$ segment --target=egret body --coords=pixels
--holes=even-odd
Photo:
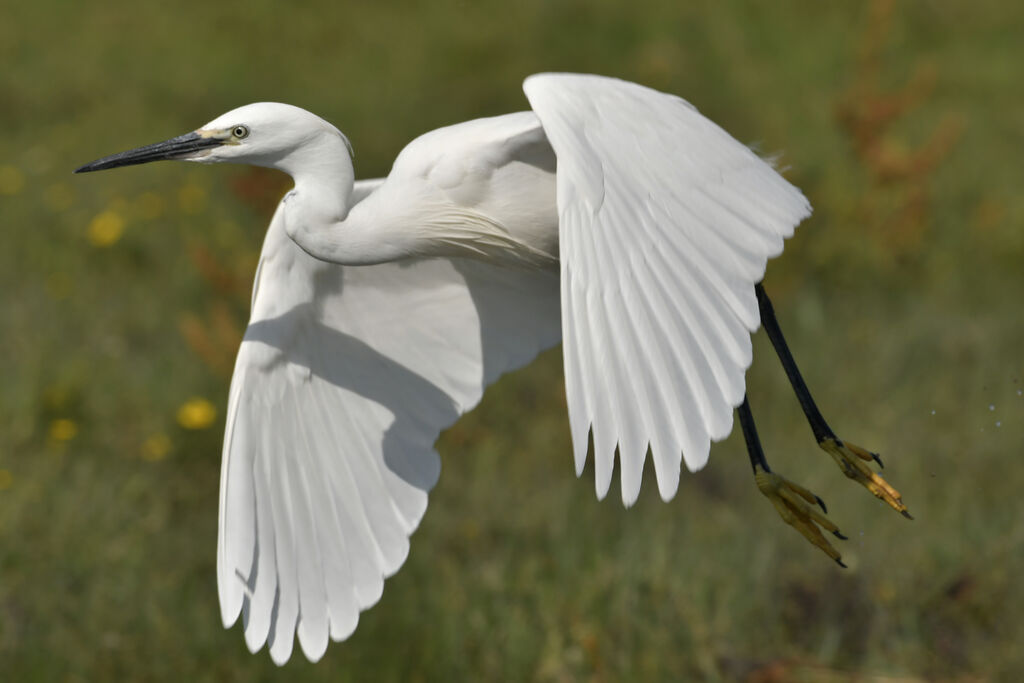
[[[320,659],[330,639],[343,640],[355,630],[359,613],[379,600],[385,579],[401,567],[441,467],[433,445],[440,431],[476,404],[488,383],[562,340],[567,398],[577,474],[582,473],[592,435],[597,495],[607,494],[618,452],[623,502],[636,501],[649,449],[660,494],[666,501],[676,494],[682,461],[693,471],[706,464],[711,441],[728,436],[738,406],[758,484],[788,522],[839,562],[839,553],[820,535],[819,526],[840,536],[834,524],[813,509],[814,495],[771,472],[760,449],[745,395],[744,374],[752,359],[750,335],[772,311],[760,283],[767,264],[811,208],[804,196],[765,162],[679,98],[613,78],[542,73],[523,85],[533,110],[471,121],[425,133],[403,149],[386,179],[355,181],[349,142],[333,125],[297,107],[272,103],[250,104],[224,114],[192,133],[96,161],[77,170],[90,171],[163,159],[256,164],[290,174],[295,186],[281,201],[268,229],[254,285],[251,318],[232,378],[222,468],[217,582],[225,626],[242,616],[247,644],[254,652],[267,642],[275,663],[288,660],[296,632],[307,658]],[[838,440],[820,417],[776,326],[766,324],[820,443],[852,477],[901,512],[899,495],[863,463],[874,455]]]

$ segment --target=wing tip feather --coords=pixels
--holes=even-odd
[[[300,618],[296,631],[301,649],[306,659],[312,663],[318,662],[325,654],[329,640],[329,625],[327,619],[317,620],[319,623],[311,624]]]

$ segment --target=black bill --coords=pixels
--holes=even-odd
[[[165,141],[108,156],[84,165],[73,172],[80,173],[89,172],[124,166],[141,164],[159,160],[178,159],[185,157],[202,150],[220,146],[224,141],[215,137],[204,137],[195,132],[191,132]]]

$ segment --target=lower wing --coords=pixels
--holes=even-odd
[[[308,659],[320,659],[329,639],[344,640],[355,628],[359,613],[380,599],[384,578],[397,572],[408,554],[409,538],[425,512],[428,492],[439,476],[440,460],[433,446],[440,432],[478,402],[485,387],[503,372],[521,366],[560,340],[557,272],[500,268],[473,261],[442,259],[346,268],[313,260],[289,240],[275,218],[267,235],[255,288],[253,315],[240,350],[231,386],[223,456],[218,547],[218,585],[224,625],[229,626],[242,614],[247,645],[254,652],[267,642],[274,662],[283,663],[291,656],[295,632]]]

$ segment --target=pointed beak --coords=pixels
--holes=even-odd
[[[161,160],[185,159],[201,151],[220,146],[225,141],[218,137],[197,132],[193,132],[164,141],[108,156],[84,165],[74,171],[74,173],[82,173],[103,170],[117,167],[141,164]]]

